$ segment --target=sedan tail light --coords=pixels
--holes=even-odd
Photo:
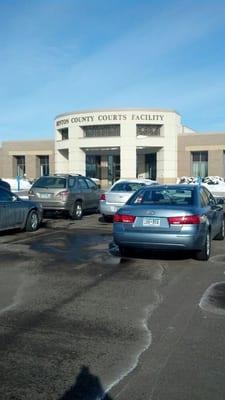
[[[170,225],[175,225],[192,224],[199,224],[203,222],[203,217],[199,215],[188,215],[186,216],[182,216],[168,217],[168,221]]]
[[[134,223],[136,219],[136,216],[123,214],[115,214],[114,217],[114,222],[129,223]]]
[[[58,198],[62,201],[66,201],[68,197],[69,193],[69,191],[62,191],[56,194],[57,199]]]
[[[105,201],[106,199],[106,195],[105,194],[101,194],[100,199],[100,201]]]

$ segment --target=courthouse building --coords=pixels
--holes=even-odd
[[[198,133],[182,124],[181,117],[176,111],[160,109],[112,109],[108,110],[94,110],[66,113],[57,116],[54,121],[55,133],[55,140],[3,142],[0,148],[0,177],[10,178],[18,175],[33,179],[41,175],[52,173],[78,173],[100,179],[102,187],[110,186],[116,179],[133,177],[157,179],[160,183],[175,183],[178,177],[185,175],[197,176],[218,175],[224,177],[225,173],[225,133]]]
[[[162,183],[174,183],[179,175],[198,175],[205,176],[214,174],[224,176],[224,166],[225,134],[210,135],[198,134],[192,130],[182,125],[181,116],[175,111],[161,109],[157,110],[153,109],[121,109],[119,110],[104,110],[68,113],[57,116],[55,120],[55,166],[56,172],[76,172],[100,179],[103,186],[107,186],[119,178],[131,178],[135,177],[156,179]]]

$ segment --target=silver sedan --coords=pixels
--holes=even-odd
[[[113,184],[109,190],[104,193],[100,196],[99,209],[102,216],[105,221],[111,218],[119,208],[123,206],[136,191],[145,186],[153,185],[158,183],[157,182],[149,179],[120,179]]]
[[[141,189],[132,196],[125,206],[118,211],[114,216],[113,233],[115,243],[119,246],[121,255],[125,255],[129,248],[141,248],[163,250],[194,250],[198,260],[208,260],[211,253],[211,239],[223,240],[225,235],[224,213],[222,204],[218,204],[212,195],[205,187],[197,185],[178,185],[160,185]]]
[[[27,231],[36,231],[39,227],[42,220],[42,209],[35,203],[31,201],[27,200],[23,200],[13,193],[0,187],[0,231],[17,228],[24,229]]]

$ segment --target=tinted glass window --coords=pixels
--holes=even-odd
[[[204,152],[192,152],[192,174],[193,176],[197,176],[204,177],[208,175],[208,154],[207,150],[206,152],[202,151]]]
[[[78,178],[78,185],[80,189],[88,189],[88,186],[86,182],[83,178]]]
[[[119,192],[122,191],[126,191],[124,192],[131,191],[135,191],[146,185],[144,183],[136,182],[129,182],[123,181],[125,182],[120,182],[116,184],[111,189],[111,191]]]
[[[202,189],[205,196],[206,196],[207,200],[207,205],[216,205],[216,202],[214,198],[210,192],[206,189]]]
[[[201,206],[202,208],[206,207],[208,203],[208,199],[205,193],[201,190],[200,193],[200,198]]]
[[[138,136],[142,135],[147,136],[160,136],[160,129],[162,125],[143,124],[137,124],[136,127],[136,135]]]
[[[106,124],[108,125],[102,125],[88,126],[84,126],[82,127],[84,134],[84,136],[89,137],[101,137],[116,136],[120,136],[120,125],[116,124],[114,125],[110,125]]]
[[[137,194],[136,192],[128,202],[128,204],[157,204],[166,205],[189,206],[194,204],[193,196],[193,189],[187,189],[169,188],[165,188],[157,189],[156,187],[151,189],[139,190]]]
[[[68,182],[68,186],[70,187],[74,187],[75,186],[75,182],[76,182],[75,178],[69,178]]]
[[[93,190],[96,190],[97,189],[97,185],[91,180],[90,179],[86,179],[86,182],[89,188]]]
[[[40,188],[66,188],[66,180],[65,178],[57,177],[42,177],[36,181],[33,186],[33,187]]]

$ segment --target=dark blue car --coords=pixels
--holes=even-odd
[[[119,247],[121,255],[126,255],[128,248],[140,248],[164,250],[195,250],[196,258],[200,260],[208,260],[211,252],[211,243],[212,239],[223,240],[225,235],[225,229],[223,205],[218,203],[213,196],[205,187],[196,184],[190,185],[185,185],[178,184],[174,185],[162,185],[145,187],[137,191],[128,201],[114,216],[113,233],[114,241]]]
[[[9,183],[5,181],[0,178],[0,188],[2,188],[10,191],[11,189],[10,184]]]

